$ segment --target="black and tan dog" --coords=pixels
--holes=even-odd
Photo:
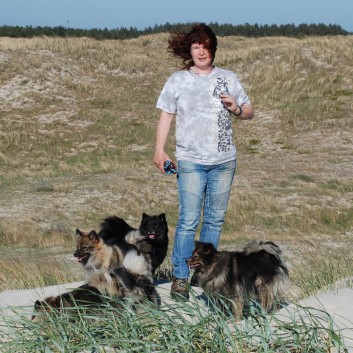
[[[192,256],[187,262],[190,268],[195,270],[192,280],[194,285],[198,285],[204,289],[206,293],[215,293],[231,300],[235,305],[230,307],[233,314],[240,317],[242,314],[245,302],[251,298],[259,301],[263,309],[269,311],[273,308],[275,301],[279,299],[283,293],[288,277],[288,269],[282,257],[280,248],[272,242],[254,241],[246,245],[243,251],[236,252],[222,251],[217,251],[212,244],[208,243],[196,242]]]
[[[149,256],[138,252],[134,245],[137,241],[143,239],[139,231],[131,232],[128,239],[131,243],[126,242],[121,246],[114,244],[106,244],[100,236],[93,230],[87,233],[76,229],[77,243],[76,250],[74,254],[78,262],[82,264],[87,274],[87,279],[86,284],[70,292],[65,293],[55,297],[49,297],[40,302],[35,302],[35,312],[45,311],[48,312],[51,308],[59,311],[63,308],[79,306],[88,307],[97,307],[104,302],[102,297],[117,298],[129,298],[136,302],[140,302],[147,299],[154,303],[157,303],[157,293],[153,284],[152,263]],[[32,319],[39,316],[35,314]]]
[[[141,253],[135,248],[134,244],[143,238],[138,231],[130,232],[129,242],[121,246],[117,244],[107,244],[103,240],[93,229],[89,234],[76,229],[77,241],[77,248],[74,255],[77,259],[84,267],[88,276],[87,284],[92,287],[98,289],[100,293],[121,297],[147,298],[155,303],[157,299],[157,295],[154,285],[153,287],[152,263],[149,257]]]

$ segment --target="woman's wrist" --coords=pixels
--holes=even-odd
[[[236,106],[236,107],[233,113],[235,116],[239,116],[241,115],[243,111],[241,106],[237,105]]]

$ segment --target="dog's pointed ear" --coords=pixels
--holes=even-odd
[[[166,219],[165,214],[166,213],[162,213],[158,216],[161,220],[165,220]]]
[[[142,218],[142,220],[144,220],[149,217],[149,215],[145,213],[143,213]]]
[[[217,250],[216,249],[212,243],[205,243],[205,254],[209,255],[213,255],[215,254]]]
[[[34,309],[37,310],[41,305],[40,301],[38,300],[36,300],[34,305]]]
[[[89,234],[88,235],[89,239],[95,243],[98,243],[99,242],[99,238],[95,230],[91,230]]]
[[[81,231],[77,228],[75,232],[77,238],[81,237],[83,235]]]

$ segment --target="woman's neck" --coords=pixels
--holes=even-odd
[[[213,70],[214,66],[212,65],[209,66],[205,68],[201,68],[194,65],[190,69],[191,71],[197,74],[208,74]]]

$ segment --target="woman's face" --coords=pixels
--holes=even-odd
[[[193,43],[191,46],[190,53],[192,57],[192,59],[196,68],[202,71],[207,70],[209,70],[212,65],[213,59],[210,52],[207,48],[205,48],[203,44],[199,43]]]

